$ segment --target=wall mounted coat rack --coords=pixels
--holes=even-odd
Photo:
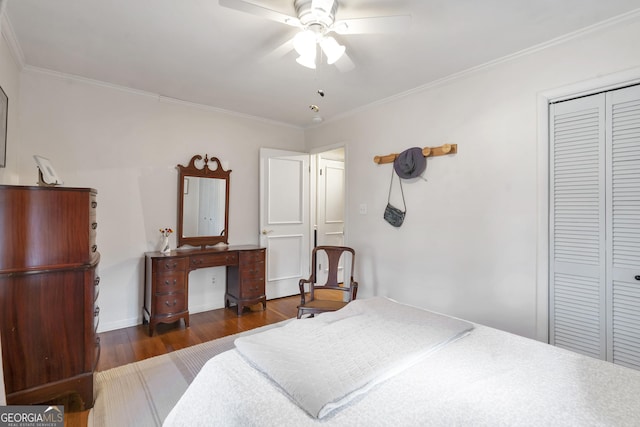
[[[422,152],[425,157],[434,156],[438,156],[457,153],[457,144],[446,144],[436,147],[426,147],[422,149]],[[399,153],[393,153],[388,155],[380,156],[375,156],[373,160],[376,164],[390,163],[394,162]]]

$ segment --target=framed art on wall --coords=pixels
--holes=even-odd
[[[7,140],[8,98],[4,91],[0,86],[0,167],[6,167],[6,150]]]

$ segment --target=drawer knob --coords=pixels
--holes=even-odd
[[[97,206],[97,201],[92,201],[91,203],[91,207],[94,208],[98,207]]]
[[[97,250],[97,245],[92,245],[91,250],[94,254]]]
[[[100,312],[100,307],[96,307],[94,311],[94,317],[98,317]]]
[[[197,265],[202,264],[203,260],[201,259],[199,259],[195,258],[197,259],[192,259],[192,264]]]
[[[172,264],[166,263],[165,266],[166,269],[169,270],[175,269],[177,266],[177,262],[175,262]]]
[[[98,286],[100,282],[100,278],[101,277],[97,276],[94,281],[94,286]]]
[[[178,301],[174,299],[173,303],[172,305],[169,301],[165,301],[165,305],[168,307],[176,306],[177,302]]]
[[[165,285],[167,286],[171,286],[171,285],[175,286],[177,282],[176,278],[175,280],[174,278],[172,284],[169,280],[165,280]]]
[[[97,224],[98,226],[97,222],[95,222],[91,224],[91,228],[94,230],[98,229],[97,228]]]

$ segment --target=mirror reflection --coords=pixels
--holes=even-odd
[[[178,165],[179,175],[178,214],[178,247],[186,245],[205,247],[219,243],[228,243],[228,222],[229,182],[230,172],[223,169],[219,160],[214,157],[195,155],[188,166]]]
[[[182,229],[183,237],[200,236],[222,236],[226,233],[225,224],[226,183],[224,179],[189,177],[184,177],[184,183],[183,220]]]

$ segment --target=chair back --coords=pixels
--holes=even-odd
[[[312,317],[319,313],[338,310],[343,307],[349,302],[357,298],[358,283],[353,279],[355,260],[355,252],[352,248],[341,246],[316,246],[312,252],[312,271],[309,279],[300,279],[299,286],[301,301],[298,307],[298,320],[306,313]],[[309,285],[309,293],[307,299],[305,285]],[[323,278],[326,271],[326,280]]]
[[[311,292],[316,288],[342,290],[347,291],[353,281],[353,275],[355,260],[355,252],[352,248],[341,246],[316,246],[312,252],[312,266],[313,270],[311,274]],[[322,279],[319,273],[326,271],[326,279],[325,283],[319,283]]]

